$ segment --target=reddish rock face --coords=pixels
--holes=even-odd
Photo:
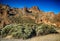
[[[55,21],[54,23],[56,23],[57,26],[57,23],[59,22],[60,23],[60,13],[56,15],[53,12],[48,12],[46,13],[40,10],[39,9],[37,6],[33,6],[32,8],[26,8],[26,7],[24,7],[25,8],[19,9],[19,8],[17,9],[17,8],[10,8],[9,6],[6,5],[0,5],[0,26],[2,26],[2,27],[8,24],[10,24],[13,23],[14,20],[12,21],[9,19],[9,17],[12,17],[12,20],[13,18],[21,17],[21,19],[20,20],[24,18],[26,19],[29,18],[29,19],[33,19],[35,21],[35,23],[39,24],[43,22],[43,23],[47,23],[48,25],[49,23],[52,24],[53,21]],[[18,20],[18,19],[17,19]],[[56,20],[56,21],[55,20]],[[57,21],[58,20],[58,21]]]
[[[40,11],[38,7],[36,6],[32,6],[34,7],[30,8],[30,12],[31,11],[36,13]]]
[[[37,6],[34,6],[30,9],[39,10]]]

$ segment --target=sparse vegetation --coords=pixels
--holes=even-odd
[[[7,36],[9,32],[13,27],[13,25],[11,24],[6,26],[2,29],[1,33],[2,37],[3,37]]]
[[[4,37],[8,35],[12,35],[12,37],[17,38],[27,39],[37,35],[38,36],[39,35],[43,35],[52,33],[56,33],[57,31],[54,29],[55,27],[51,25],[52,26],[45,24],[40,24],[40,26],[39,26],[36,24],[32,24],[26,23],[28,24],[13,24],[15,25],[11,24],[6,26],[2,29],[1,33],[3,36]]]
[[[36,32],[37,36],[42,35],[50,34],[51,33],[56,33],[58,31],[55,30],[55,26],[52,25],[42,24],[36,28]]]

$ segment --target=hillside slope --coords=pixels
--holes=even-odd
[[[11,8],[10,6],[6,5],[4,5],[0,4],[0,28],[1,28],[9,24],[16,23],[34,23],[38,24],[43,23],[50,24],[60,27],[60,13],[58,14],[54,14],[54,12],[44,12],[40,10],[39,9],[37,6],[33,6],[32,8],[25,8],[27,7],[21,8]]]

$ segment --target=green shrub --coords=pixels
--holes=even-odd
[[[36,28],[36,34],[37,36],[42,35],[53,33],[54,33],[58,32],[53,28],[56,28],[52,25],[43,24],[41,25],[40,26]]]
[[[17,38],[27,39],[37,35],[38,36],[39,35],[43,35],[52,33],[56,33],[55,26],[51,25],[44,24],[40,24],[40,26],[36,24],[26,23],[22,24],[13,24],[15,25],[12,24],[8,25],[3,28],[1,32],[2,36],[12,35],[12,37]]]
[[[20,24],[18,24],[14,25],[16,24],[12,25],[13,24],[5,26],[2,30],[2,33],[0,33],[4,36],[11,35],[15,38],[21,38],[26,39],[31,37],[33,31],[31,27],[26,25],[25,26]]]
[[[49,33],[57,33],[56,28],[54,25],[49,25],[48,27]]]
[[[10,30],[9,34],[10,34],[15,38],[21,38],[23,33],[22,32],[24,28],[24,27],[20,25],[16,25],[15,27]]]
[[[13,27],[12,23],[11,25],[8,25],[3,28],[1,32],[1,34],[3,37],[8,35],[9,32]]]
[[[28,37],[26,38],[33,37],[29,35],[33,35],[32,34],[33,31],[31,27],[25,27],[24,32],[25,32],[24,35],[25,37],[24,38]]]
[[[23,26],[17,25],[15,30],[15,27],[14,30],[12,29],[14,31],[10,31],[14,33],[12,33],[13,35],[13,37],[17,38],[21,38],[25,39],[29,38],[31,34],[33,31],[31,27]]]

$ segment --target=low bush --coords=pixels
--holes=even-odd
[[[40,26],[36,28],[36,34],[37,36],[42,35],[44,35],[52,33],[56,33],[58,31],[55,30],[55,26],[51,25],[44,24],[40,25]]]
[[[42,35],[53,33],[54,33],[58,32],[55,30],[55,26],[51,25],[44,24],[40,24],[40,26],[36,24],[33,24],[29,23],[31,24],[27,23],[25,24],[13,24],[15,25],[12,24],[8,25],[3,28],[1,32],[2,36],[12,35],[13,38],[18,38],[27,39],[37,35],[37,36]]]
[[[1,32],[2,37],[3,37],[7,36],[9,32],[13,27],[12,23],[11,25],[8,25],[3,28]]]
[[[9,35],[11,35],[15,38],[21,38],[26,39],[31,37],[33,31],[31,27],[27,26],[22,26],[24,25],[15,24],[17,25],[9,25],[5,26],[2,30],[2,33],[1,33],[3,37]]]
[[[32,28],[27,26],[21,26],[17,25],[14,29],[15,30],[12,29],[11,31],[14,38],[21,38],[26,39],[32,37],[29,35],[33,35],[31,33],[33,32]]]

